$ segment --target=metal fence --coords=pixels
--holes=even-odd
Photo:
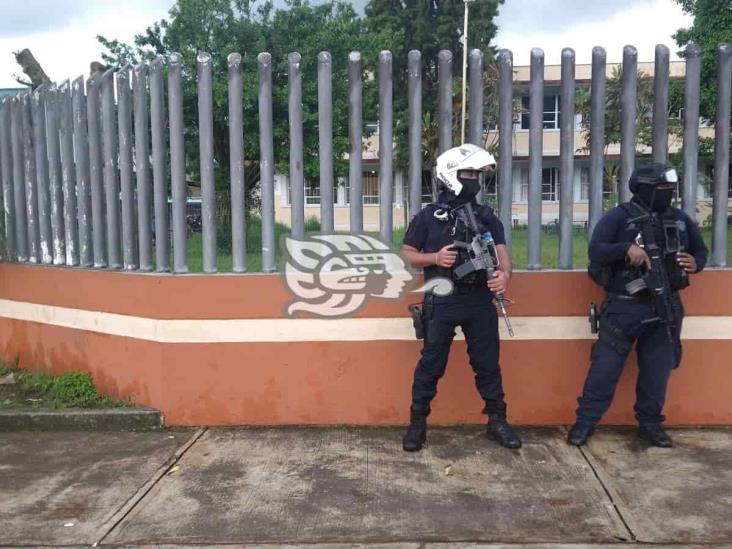
[[[182,56],[174,53],[165,61],[160,57],[146,64],[37,89],[2,99],[0,110],[0,170],[4,216],[5,259],[20,262],[139,271],[188,273],[186,204],[187,194],[183,97]],[[212,57],[206,52],[197,56],[198,122],[203,272],[216,273],[217,227],[213,145]],[[712,266],[725,266],[728,210],[730,105],[732,81],[732,47],[723,44],[718,48],[716,130],[713,191]],[[228,55],[228,106],[232,251],[232,271],[246,272],[246,251],[241,55]],[[276,271],[272,94],[272,60],[269,53],[260,53],[257,62],[263,271]],[[575,80],[575,52],[564,48],[561,61],[559,268],[572,269]],[[541,269],[542,160],[544,52],[534,48],[530,61],[529,110],[528,269]],[[386,243],[392,240],[393,146],[393,76],[391,52],[382,51],[378,60],[378,85],[380,236]],[[498,214],[511,241],[514,75],[512,52],[498,51]],[[306,197],[303,170],[303,104],[301,54],[288,55],[291,232],[295,237],[304,235]],[[606,104],[606,51],[598,46],[592,53],[589,201],[589,231],[593,229],[603,212],[604,131]],[[334,211],[332,58],[324,51],[317,60],[321,227],[332,232]],[[348,55],[349,181],[350,230],[363,231],[362,143],[363,139],[362,60],[359,52]],[[683,143],[684,168],[682,205],[687,214],[695,216],[699,129],[700,49],[692,43],[686,49]],[[410,215],[420,210],[422,190],[422,60],[419,50],[408,55],[408,191]],[[637,50],[628,45],[623,52],[619,199],[629,199],[628,179],[636,161]],[[666,161],[668,130],[669,49],[661,45],[656,48],[653,113],[653,160]],[[482,52],[473,49],[469,54],[468,141],[483,145],[484,61]],[[438,58],[439,153],[453,146],[452,100],[452,52],[441,51]]]

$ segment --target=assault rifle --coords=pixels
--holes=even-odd
[[[654,229],[656,224],[660,222],[650,212],[641,210],[642,214],[628,220],[629,225],[635,222],[640,225],[640,232],[636,239],[636,244],[644,249],[650,260],[651,268],[646,270],[640,277],[626,284],[626,291],[631,295],[635,295],[645,289],[649,291],[654,299],[655,311],[658,316],[647,321],[652,322],[659,321],[664,325],[670,342],[677,343],[677,321],[672,298],[672,291],[664,259],[664,250],[657,243]]]
[[[490,232],[481,234],[471,203],[467,202],[452,211],[458,218],[470,231],[474,235],[470,243],[454,240],[453,247],[466,250],[468,258],[466,262],[457,267],[454,271],[455,276],[458,280],[475,271],[485,270],[488,280],[493,279],[493,275],[499,264],[495,241]],[[506,309],[506,300],[503,293],[497,293],[495,296],[500,310],[506,324],[507,329],[510,335],[515,336]]]

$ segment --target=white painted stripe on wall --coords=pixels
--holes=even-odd
[[[410,318],[287,319],[215,319],[193,320],[181,319],[163,320],[0,299],[0,317],[163,343],[224,343],[334,341],[415,340]],[[512,317],[515,337],[508,337],[503,321],[499,319],[502,338],[506,340],[570,340],[593,339],[597,336],[590,334],[588,320],[584,317],[569,316],[545,317]],[[682,339],[721,340],[732,340],[732,316],[694,316],[685,318]],[[464,339],[458,328],[456,339]]]

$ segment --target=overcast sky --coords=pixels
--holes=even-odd
[[[561,49],[566,46],[575,48],[577,63],[590,63],[592,46],[601,45],[607,49],[609,61],[620,61],[623,45],[632,44],[639,49],[639,60],[653,60],[655,43],[664,43],[671,48],[673,59],[677,50],[671,36],[678,28],[690,25],[691,21],[673,0],[612,0],[601,2],[590,0],[507,0],[499,13],[497,45],[513,50],[515,66],[528,64],[530,48],[538,47],[544,48],[547,64],[559,63]],[[155,21],[165,17],[174,0],[0,0],[0,87],[16,87],[13,75],[20,72],[12,53],[23,48],[30,48],[51,78],[58,81],[88,73],[89,61],[100,59],[101,49],[95,38],[97,34],[126,41]],[[360,12],[365,0],[357,0],[353,2]]]

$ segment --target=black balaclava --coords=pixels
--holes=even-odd
[[[645,206],[656,212],[662,212],[670,207],[673,197],[674,189],[661,189],[652,185],[642,184],[638,186],[636,194]]]
[[[462,201],[466,202],[476,197],[480,189],[480,177],[473,179],[465,178],[461,178],[458,171],[457,178],[458,180],[463,186],[459,195],[458,196]]]

